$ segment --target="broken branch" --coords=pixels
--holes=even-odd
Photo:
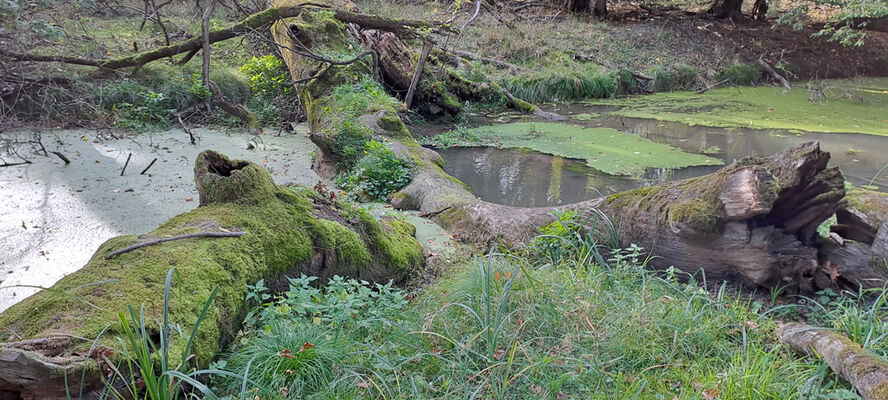
[[[139,243],[114,251],[104,258],[107,260],[111,259],[121,254],[143,247],[176,240],[199,237],[239,237],[245,235],[247,232],[200,232],[196,233],[175,236],[166,238],[162,238]]]

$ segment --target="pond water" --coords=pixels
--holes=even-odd
[[[717,171],[720,166],[706,166],[675,169],[649,169],[643,174],[635,176],[619,176],[606,174],[587,166],[585,160],[568,159],[528,150],[486,147],[439,149],[445,161],[445,171],[466,183],[476,195],[490,202],[515,206],[541,206],[565,204],[590,199],[620,191],[668,181],[699,176]],[[614,108],[598,106],[571,105],[549,109],[572,117],[566,123],[590,128],[605,127],[627,132],[692,153],[703,154],[723,161],[728,164],[748,156],[770,156],[786,148],[810,141],[819,141],[823,150],[831,153],[830,165],[839,167],[847,180],[858,186],[871,184],[888,189],[888,170],[876,177],[880,169],[888,163],[888,137],[864,134],[844,133],[795,133],[779,130],[762,130],[742,128],[720,128],[688,125],[684,123],[614,116],[606,114]],[[540,121],[528,117],[517,117],[493,122],[498,123]],[[489,125],[492,119],[475,120],[475,125]]]
[[[199,151],[213,149],[234,158],[251,160],[268,168],[277,183],[298,183],[312,185],[320,179],[310,168],[310,151],[315,148],[305,134],[264,135],[258,148],[247,151],[248,135],[201,129],[193,129],[201,139],[196,146],[190,144],[186,133],[180,130],[153,133],[118,139],[108,137],[100,139],[94,130],[68,130],[43,132],[42,140],[48,151],[60,151],[72,161],[67,165],[50,153],[50,157],[32,154],[28,147],[18,149],[33,163],[0,168],[0,234],[0,311],[83,266],[102,242],[114,236],[149,232],[173,216],[197,207],[198,195],[193,179],[193,163]],[[4,133],[4,138],[30,139],[30,132]],[[129,154],[133,154],[124,176],[120,175]],[[158,159],[144,175],[140,174],[154,158]],[[3,161],[11,163],[19,161],[4,154]]]

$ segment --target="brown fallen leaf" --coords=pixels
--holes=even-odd
[[[277,354],[280,356],[285,358],[289,358],[292,359],[296,357],[294,356],[289,348],[286,348]]]

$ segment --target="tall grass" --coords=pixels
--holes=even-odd
[[[654,272],[644,268],[651,256],[635,245],[615,250],[615,229],[603,215],[589,219],[563,211],[528,248],[520,252],[491,252],[451,271],[451,275],[417,293],[407,294],[398,289],[338,280],[317,289],[298,283],[286,294],[257,307],[258,321],[281,314],[299,326],[315,326],[308,333],[342,339],[340,357],[316,366],[312,374],[324,373],[321,386],[314,375],[287,380],[288,389],[315,385],[313,391],[290,389],[279,398],[464,398],[692,399],[707,398],[735,399],[852,398],[853,392],[817,360],[798,357],[776,340],[777,316],[792,317],[798,309],[766,303],[724,283],[712,292],[694,278],[676,269]],[[807,307],[817,308],[815,321],[837,328],[879,354],[885,353],[887,295],[868,292],[841,300],[834,295],[825,303],[816,298]],[[245,350],[230,357],[231,374],[243,374],[248,360],[254,360],[250,370],[262,375],[280,369],[274,356],[282,347],[292,349],[304,340],[322,342],[320,337],[281,342],[280,328],[260,322],[246,332],[245,341],[265,349]],[[270,357],[272,363],[256,370],[261,357]],[[367,308],[371,298],[387,306]],[[353,308],[342,308],[346,303],[361,304]],[[307,305],[295,313],[297,304]]]
[[[501,82],[502,86],[511,92],[515,96],[530,102],[538,103],[543,102],[580,100],[591,98],[607,98],[615,96],[619,91],[618,83],[613,74],[604,71],[594,66],[581,66],[573,63],[560,67],[552,67],[537,71],[524,72],[513,77],[507,77]]]

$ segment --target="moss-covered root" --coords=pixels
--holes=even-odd
[[[862,349],[860,345],[840,334],[830,330],[819,329],[809,325],[800,323],[794,323],[781,326],[778,332],[780,341],[788,345],[799,353],[818,357],[827,363],[835,373],[853,385],[865,400],[888,400],[888,362]]]
[[[150,336],[157,334],[162,309],[164,282],[168,269],[175,268],[178,274],[171,294],[170,323],[189,333],[214,287],[220,289],[194,341],[194,363],[203,367],[238,330],[249,305],[244,302],[248,286],[263,278],[272,287],[285,286],[284,276],[315,275],[323,278],[339,275],[380,282],[402,279],[408,270],[422,263],[422,248],[414,237],[414,226],[398,220],[376,220],[367,213],[331,202],[311,189],[274,186],[270,173],[253,163],[228,159],[220,154],[208,151],[200,154],[194,170],[203,206],[175,217],[148,234],[120,236],[106,241],[82,269],[65,277],[49,290],[41,291],[0,314],[0,336],[14,342],[0,344],[0,398],[6,390],[28,398],[65,398],[65,372],[69,386],[79,381],[83,359],[92,341],[108,326],[99,343],[115,347],[113,338],[121,333],[117,315],[131,305],[138,311],[143,306]],[[108,260],[104,259],[110,252],[142,241],[203,231],[246,231],[240,238],[191,238],[143,247]],[[172,366],[181,362],[186,341],[174,334],[170,353]],[[98,384],[93,375],[90,384]]]

